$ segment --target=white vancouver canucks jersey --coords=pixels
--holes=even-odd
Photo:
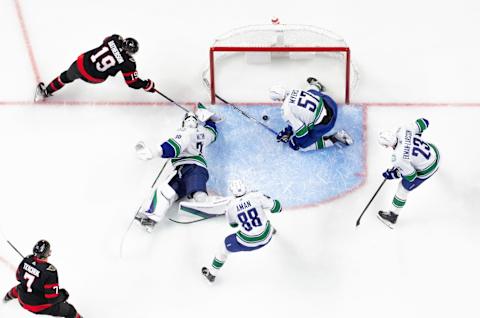
[[[194,164],[207,168],[207,163],[203,155],[204,149],[213,142],[215,141],[217,134],[215,129],[207,125],[204,126],[199,126],[196,128],[181,128],[177,130],[176,135],[168,140],[167,143],[173,147],[175,152],[175,156],[171,161],[174,167],[185,164]]]
[[[428,126],[428,122],[423,119],[418,119],[413,123],[399,128],[396,133],[398,142],[393,154],[392,157],[393,166],[398,168],[402,176],[409,181],[413,181],[417,178],[425,179],[431,176],[438,168],[440,156],[439,152],[435,145],[424,141],[421,137],[421,135]]]
[[[236,234],[237,240],[240,243],[245,246],[253,247],[265,244],[271,239],[273,229],[266,215],[266,209],[273,213],[277,213],[281,211],[281,205],[279,201],[272,199],[265,195],[259,192],[249,192],[242,196],[232,199],[227,207],[226,216],[229,223],[232,227],[240,227]]]
[[[282,105],[282,117],[291,127],[296,136],[300,138],[307,134],[309,129],[320,122],[327,115],[323,100],[319,95],[319,89],[315,86],[311,86],[311,88],[307,91],[296,89],[291,90],[287,95]]]

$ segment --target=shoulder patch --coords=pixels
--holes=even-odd
[[[50,264],[47,269],[47,271],[49,271],[53,272],[57,271],[55,267],[54,266]]]

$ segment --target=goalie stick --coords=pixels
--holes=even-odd
[[[131,227],[135,221],[136,219],[136,217],[141,208],[141,205],[137,210],[134,216],[130,222],[127,228],[122,237],[120,247],[120,257],[122,257],[123,253],[123,248],[125,239]],[[165,161],[160,171],[156,177],[150,188],[151,189],[153,188],[158,180],[170,159],[169,159]]]
[[[362,212],[358,218],[356,222],[356,226],[357,228],[360,224],[361,219],[364,214],[368,208],[369,206],[376,196],[385,183],[387,179],[384,179],[372,197]]]

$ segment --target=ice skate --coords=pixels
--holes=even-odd
[[[314,77],[310,77],[308,78],[307,79],[307,83],[311,85],[317,86],[320,90],[322,92],[326,91],[325,90],[325,86],[321,83],[315,78]]]
[[[156,222],[148,217],[145,213],[141,212],[138,212],[135,217],[135,221],[136,219],[145,229],[148,233],[151,233],[153,230],[157,222]]]
[[[207,267],[203,267],[202,269],[202,273],[206,278],[209,282],[213,283],[215,280],[216,276],[212,275]]]
[[[46,98],[50,96],[47,91],[43,82],[40,82],[37,86],[34,98],[34,102],[38,102],[42,101]]]
[[[340,130],[333,135],[333,139],[336,141],[341,143],[347,146],[353,144],[353,140],[351,136],[344,130]]]
[[[378,219],[391,229],[393,229],[398,217],[398,215],[390,211],[386,212],[387,211],[379,211],[377,217]]]

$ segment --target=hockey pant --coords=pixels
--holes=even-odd
[[[332,98],[327,95],[321,94],[321,97],[323,100],[327,113],[320,123],[314,126],[308,131],[307,135],[300,138],[296,138],[296,144],[300,147],[299,151],[308,151],[321,149],[329,147],[333,145],[333,143],[330,138],[330,136],[326,136],[327,133],[332,130],[336,122],[338,110],[338,107],[336,103]]]

